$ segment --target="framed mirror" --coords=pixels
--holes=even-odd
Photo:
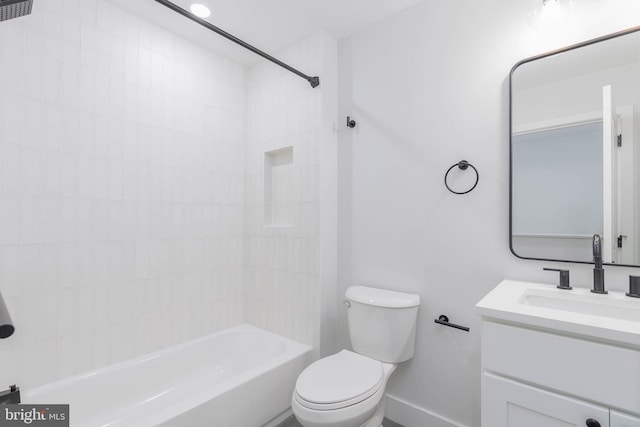
[[[510,74],[510,247],[515,256],[527,259],[589,263],[593,261],[592,244],[593,234],[599,234],[602,239],[603,262],[613,265],[640,266],[640,146],[640,121],[637,117],[640,106],[640,26],[631,29],[523,60],[514,66]]]

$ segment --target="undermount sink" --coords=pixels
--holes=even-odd
[[[497,286],[476,305],[478,314],[505,322],[521,324],[563,332],[567,334],[597,338],[601,340],[640,346],[640,299],[627,297],[624,293],[611,291],[607,294],[595,294],[586,289],[561,290],[552,285],[506,280]]]
[[[640,322],[640,301],[636,300],[626,300],[607,298],[606,296],[598,294],[588,294],[586,295],[556,292],[547,290],[533,289],[528,289],[523,295],[519,302],[526,305],[570,312],[593,316],[598,316],[634,322]]]

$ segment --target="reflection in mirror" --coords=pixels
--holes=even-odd
[[[637,121],[635,117],[640,98],[640,32],[635,29],[522,61],[513,68],[511,76],[511,248],[514,254],[523,258],[579,262],[592,262],[592,236],[599,233],[603,239],[603,260],[609,264],[640,265],[640,238],[638,201],[640,150],[636,148]]]

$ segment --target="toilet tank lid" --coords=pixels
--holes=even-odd
[[[348,288],[345,295],[347,299],[356,302],[369,305],[388,308],[408,308],[420,305],[420,295],[399,292],[375,288],[363,286],[353,286]]]

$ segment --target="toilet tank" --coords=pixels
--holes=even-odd
[[[347,311],[349,330],[353,350],[358,353],[383,362],[392,363],[399,363],[412,358],[414,353],[416,322],[420,299],[419,295],[398,292],[362,286],[354,286],[348,288],[345,295],[349,304]]]

